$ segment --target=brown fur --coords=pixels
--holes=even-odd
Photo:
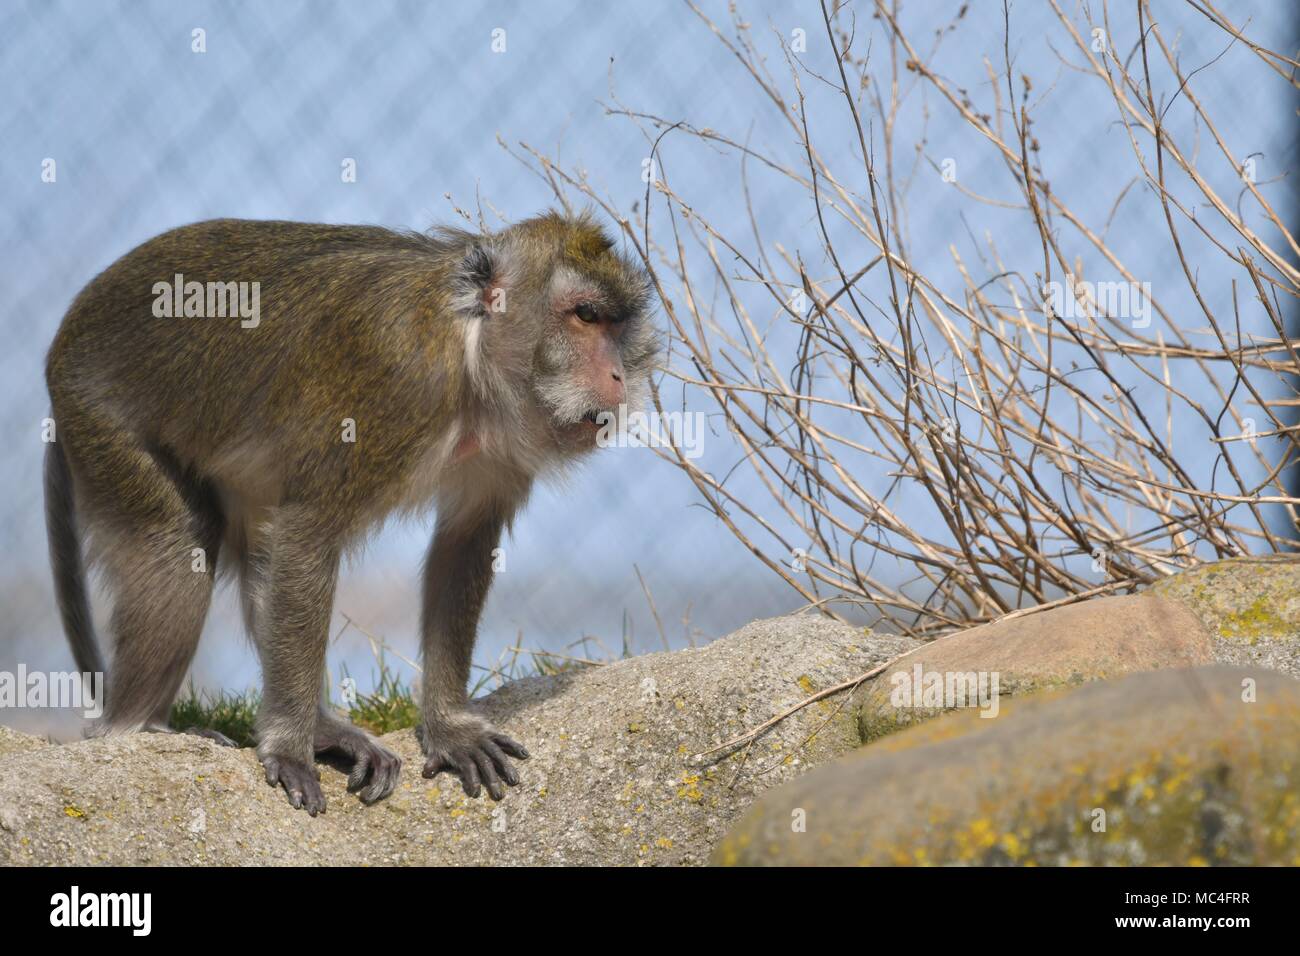
[[[487,237],[447,229],[425,236],[369,227],[216,220],[165,232],[117,260],[76,297],[50,350],[46,371],[58,437],[47,462],[47,514],[60,608],[79,667],[101,668],[89,620],[79,542],[84,529],[114,598],[114,645],[101,732],[133,731],[162,723],[192,657],[208,606],[220,549],[240,574],[247,620],[261,654],[265,687],[258,748],[270,779],[313,813],[325,807],[311,769],[311,755],[325,744],[358,760],[363,799],[380,799],[396,785],[396,759],[355,728],[337,726],[321,709],[319,695],[339,555],[391,512],[437,505],[438,527],[426,566],[423,621],[426,774],[453,769],[475,793],[481,780],[495,797],[516,775],[503,755],[524,752],[466,711],[465,686],[479,614],[491,580],[491,552],[539,475],[591,450],[582,417],[623,391],[633,400],[643,393],[658,342],[646,318],[648,294],[644,276],[588,218],[550,213]],[[186,282],[258,282],[261,321],[246,329],[235,317],[156,317],[154,285],[180,273]],[[599,310],[599,323],[580,323],[571,312],[577,299]],[[206,571],[192,571],[195,548],[206,554]],[[355,443],[341,440],[347,419],[355,421]],[[506,310],[489,311],[498,291]]]

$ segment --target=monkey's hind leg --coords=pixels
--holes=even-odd
[[[322,705],[319,713],[314,743],[316,754],[348,773],[348,792],[357,793],[363,803],[370,804],[387,797],[395,788],[399,778],[402,762],[400,758],[384,747],[368,733]]]
[[[111,624],[114,648],[107,677],[103,715],[92,734],[128,732],[166,727],[170,709],[195,652],[210,603],[221,537],[222,517],[209,488],[179,467],[166,453],[142,447],[125,431],[101,429],[82,473],[95,530],[97,550],[113,600]]]
[[[387,797],[396,786],[402,761],[367,733],[330,709],[322,699],[317,713],[312,745],[314,755],[348,774],[348,790],[358,794],[367,805]],[[265,527],[254,518],[236,530],[234,545],[241,561],[240,590],[247,632],[261,650],[265,638],[261,630],[267,621],[270,590],[271,543],[274,539],[275,521]]]

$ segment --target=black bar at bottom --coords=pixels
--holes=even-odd
[[[0,869],[0,907],[7,940],[14,942],[30,935],[111,937],[128,945],[146,938],[211,944],[268,942],[277,925],[294,944],[367,945],[362,936],[432,932],[431,941],[478,928],[486,945],[511,939],[533,945],[532,936],[607,926],[611,918],[647,941],[661,933],[760,934],[766,944],[786,936],[807,942],[832,920],[843,928],[894,930],[936,942],[1047,930],[1069,940],[1099,936],[1149,938],[1194,933],[1228,942],[1261,928],[1275,933],[1294,925],[1298,880],[1294,869],[1117,869],[626,870],[352,869],[100,869]]]

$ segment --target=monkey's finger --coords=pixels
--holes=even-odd
[[[525,760],[529,759],[530,755],[529,751],[523,746],[504,734],[498,732],[491,735],[491,740],[503,751],[516,759]]]
[[[452,762],[462,781],[463,788],[467,796],[471,798],[477,798],[481,792],[481,784],[479,771],[474,760],[467,753],[458,753],[452,757]]]
[[[310,782],[303,789],[302,805],[312,817],[324,813],[326,809],[326,800],[318,784]]]
[[[483,750],[474,750],[473,755],[473,760],[479,771],[483,782],[487,789],[491,798],[495,801],[501,801],[505,795],[505,790],[489,755]]]
[[[347,792],[354,793],[361,789],[366,783],[371,774],[372,761],[370,751],[363,748],[356,756],[355,762],[349,773],[347,784]]]
[[[510,786],[516,786],[519,782],[519,777],[509,760],[499,747],[490,740],[484,742],[483,749],[492,760],[504,781]]]
[[[456,767],[447,754],[440,752],[436,752],[427,758],[422,770],[422,776],[427,779],[435,778],[438,774],[448,771],[456,772]]]
[[[284,785],[289,802],[294,809],[306,809],[309,815],[313,817],[325,811],[325,800],[323,794],[318,787],[304,777],[294,782],[286,781]]]
[[[369,804],[387,797],[395,788],[399,778],[402,761],[397,756],[381,750],[373,762],[370,785],[359,794],[363,802]]]
[[[324,795],[319,783],[319,771],[312,765],[299,764],[294,761],[269,758],[264,763],[268,782],[276,782],[283,787],[291,806],[297,809],[306,809],[312,817],[324,812],[326,803]]]
[[[303,804],[310,816],[314,816],[325,813],[326,807],[326,802],[323,794],[317,787],[314,792],[310,791],[304,794]]]

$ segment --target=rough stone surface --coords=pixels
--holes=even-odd
[[[743,865],[946,864],[1300,864],[1300,683],[1268,669],[1214,666],[1142,673],[1006,702],[1000,717],[986,720],[971,711],[955,712],[885,738],[763,796],[719,846],[714,862]],[[1242,700],[1245,680],[1255,681],[1255,702]],[[1104,832],[1094,830],[1104,810]],[[794,832],[801,814],[805,832]]]
[[[1179,601],[1191,610],[1217,638],[1213,643],[1214,658],[1223,663],[1266,666],[1300,678],[1300,560],[1288,557],[1233,559],[1202,566],[1168,578],[1153,586],[1151,593]]]
[[[1020,695],[1048,687],[1059,687],[1141,671],[1214,662],[1212,636],[1197,616],[1175,601],[1145,593],[1136,595],[1099,598],[961,631],[939,639],[906,658],[856,692],[854,702],[862,739],[868,742],[953,708],[951,698],[942,706],[913,706],[919,699],[902,706],[890,698],[896,688],[895,675],[906,677],[912,686],[918,665],[924,675],[997,674],[998,690],[1003,697]]]
[[[743,750],[712,766],[695,766],[689,755],[723,742],[829,685],[848,680],[913,646],[910,641],[843,626],[811,614],[760,621],[700,649],[649,655],[575,673],[517,681],[483,699],[484,709],[507,733],[527,744],[534,758],[519,765],[523,782],[500,804],[465,798],[455,778],[421,779],[418,748],[410,730],[389,734],[384,742],[404,759],[402,781],[392,798],[369,808],[345,793],[343,774],[322,766],[329,811],[314,819],[290,808],[283,793],[268,787],[252,751],[221,748],[199,737],[147,734],[58,745],[8,732],[0,734],[0,863],[30,864],[701,864],[732,821],[763,791],[857,745],[856,727],[842,698],[810,706]]]
[[[18,752],[37,749],[48,745],[47,741],[43,738],[27,735],[0,725],[0,757]]]

